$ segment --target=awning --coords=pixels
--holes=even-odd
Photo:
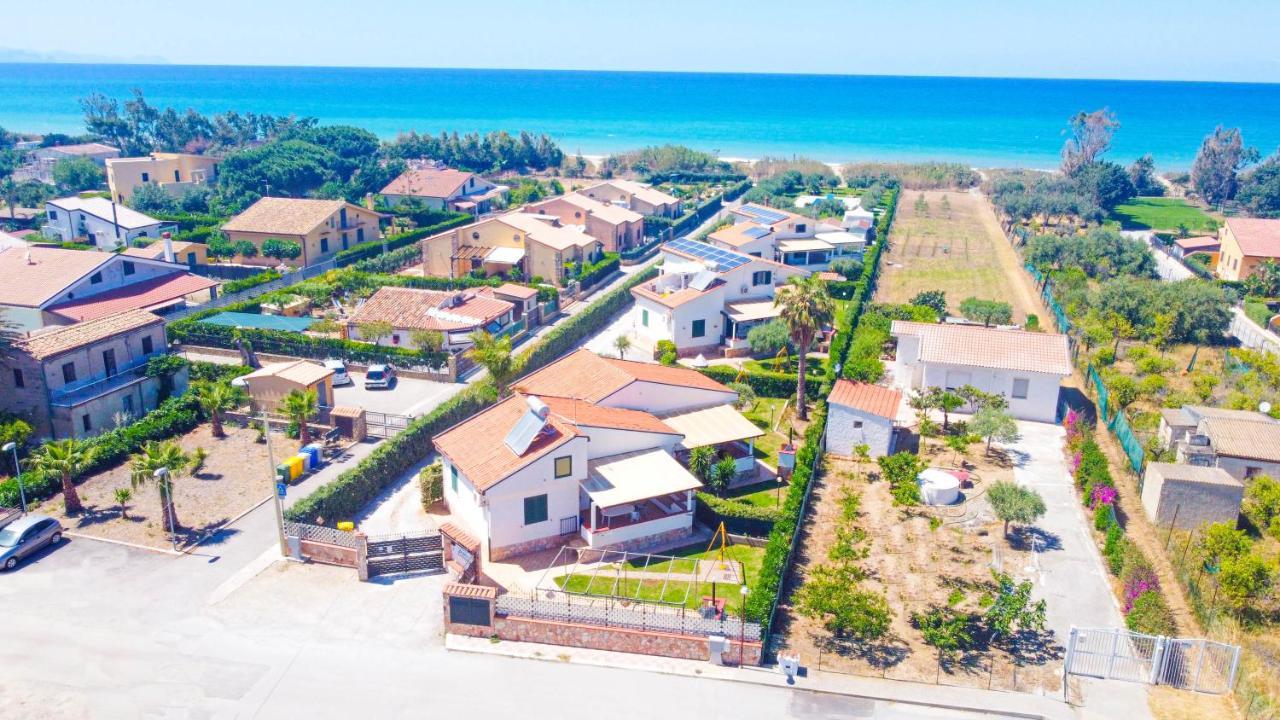
[[[525,256],[525,249],[517,247],[499,247],[492,250],[485,258],[485,262],[490,263],[499,264],[514,265],[520,262]]]
[[[726,304],[726,313],[730,319],[736,323],[756,321],[774,318],[780,316],[781,308],[777,306],[773,300],[765,300],[761,301],[745,301]]]
[[[608,508],[699,488],[703,485],[663,449],[648,450],[603,457],[589,462],[589,477],[581,486],[597,507]]]
[[[856,233],[841,231],[835,232],[824,232],[816,234],[816,238],[832,245],[844,245],[848,244],[865,245],[866,240],[865,233]]]
[[[685,436],[679,445],[687,449],[749,439],[764,435],[765,431],[758,427],[739,413],[730,405],[720,405],[704,409],[660,416],[661,420],[674,429]]]
[[[783,252],[802,252],[832,250],[832,245],[822,240],[814,238],[810,239],[797,239],[783,240],[778,243],[778,249]]]

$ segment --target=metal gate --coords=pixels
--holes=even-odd
[[[441,535],[437,532],[409,535],[405,534],[370,537],[367,544],[367,562],[369,577],[396,573],[419,572],[443,572],[444,568]]]
[[[1086,629],[1072,627],[1068,642],[1065,665],[1067,673],[1098,678],[1167,685],[1180,689],[1217,694],[1227,694],[1234,687],[1241,647],[1203,639],[1170,638],[1142,634],[1119,628]]]
[[[409,416],[378,412],[366,411],[365,417],[366,423],[366,431],[369,436],[383,438],[388,438],[392,437],[405,429],[411,420]]]

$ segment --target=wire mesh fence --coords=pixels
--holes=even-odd
[[[677,610],[642,602],[624,601],[607,598],[585,598],[555,591],[543,591],[529,596],[508,594],[497,597],[496,611],[502,615],[560,622],[663,632],[702,637],[717,635],[754,642],[761,641],[761,626],[757,623],[743,621],[739,618],[726,615],[721,618],[707,618],[695,611]]]

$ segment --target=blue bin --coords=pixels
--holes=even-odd
[[[309,469],[314,469],[319,467],[322,463],[322,446],[314,443],[305,446],[301,448],[300,452],[308,455],[310,459]]]

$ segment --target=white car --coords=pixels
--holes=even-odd
[[[388,389],[394,385],[396,380],[395,370],[392,366],[383,364],[369,365],[363,386],[367,389],[375,389],[379,388]]]
[[[331,359],[323,360],[323,365],[334,372],[332,383],[335,386],[344,386],[353,384],[353,380],[348,372],[344,361],[340,359]]]

